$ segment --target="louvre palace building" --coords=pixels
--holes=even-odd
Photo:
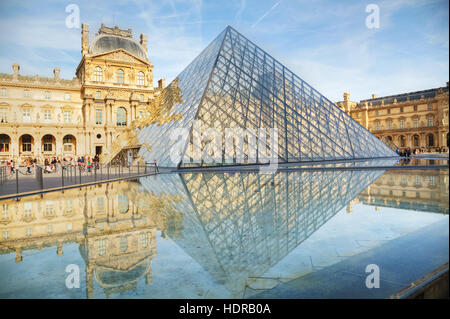
[[[137,142],[148,141],[154,149],[140,151],[148,161],[167,162],[168,132],[178,125],[191,126],[195,116],[210,126],[263,124],[267,127],[278,126],[286,134],[280,144],[281,153],[289,161],[367,157],[369,153],[383,155],[387,151],[363,127],[379,138],[388,139],[399,148],[421,148],[425,151],[448,150],[448,86],[416,92],[352,102],[347,92],[343,102],[332,103],[229,26],[212,44],[177,77],[174,89],[179,89],[183,98],[175,109],[182,116],[178,124],[154,125],[144,129]],[[58,157],[67,159],[106,153],[114,147],[114,143],[133,129],[132,121],[146,117],[153,100],[164,97],[165,79],[159,79],[157,87],[153,86],[153,64],[148,60],[147,35],[141,34],[139,40],[133,39],[132,31],[102,25],[90,43],[88,25],[83,23],[81,31],[81,60],[72,80],[60,79],[60,68],[54,68],[52,78],[21,75],[19,64],[12,64],[12,74],[0,74],[0,162],[13,159],[22,164],[29,157],[41,162],[46,158]],[[226,87],[235,87],[239,81],[239,97],[223,94],[210,98],[211,92],[227,92]],[[249,110],[244,120],[238,109],[236,100]],[[281,80],[285,83],[283,91],[267,85]],[[329,132],[323,131],[322,119],[328,119]],[[251,92],[260,92],[261,97],[247,97],[249,87]],[[350,121],[334,108],[339,108],[357,122]],[[185,153],[188,159],[195,151],[187,147]],[[193,165],[191,157],[184,165]],[[127,145],[134,150],[140,145]],[[305,127],[317,126],[316,131]],[[331,146],[340,141],[339,148]],[[251,76],[243,76],[252,69]],[[247,58],[248,52],[257,52]],[[219,111],[226,106],[228,112]],[[241,65],[230,63],[233,59]],[[283,106],[293,104],[293,109]],[[257,61],[251,64],[248,59]]]
[[[337,102],[338,106],[345,112],[380,139],[385,139],[390,141],[401,150],[409,148],[419,150],[423,152],[434,152],[439,151],[448,152],[450,140],[449,135],[449,81],[445,86],[419,91],[398,94],[390,96],[378,97],[373,93],[371,98],[356,102],[350,101],[350,93],[344,93],[344,101]]]
[[[141,34],[139,41],[132,38],[132,29],[124,30],[102,26],[89,45],[89,30],[87,24],[83,24],[81,31],[81,60],[75,72],[77,76],[70,80],[60,78],[60,68],[53,68],[54,78],[45,78],[38,75],[31,76],[21,75],[19,64],[12,64],[12,74],[0,74],[0,162],[15,159],[22,164],[26,158],[35,158],[39,161],[53,157],[70,159],[79,156],[93,156],[101,153],[110,146],[113,140],[129,127],[131,122],[142,113],[142,108],[161,92],[164,86],[164,79],[158,80],[158,87],[153,87],[153,65],[148,58],[146,34]]]

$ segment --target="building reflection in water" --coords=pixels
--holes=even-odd
[[[370,186],[362,192],[360,196],[350,203],[350,210],[352,204],[359,202],[368,205],[375,206],[377,210],[381,207],[388,207],[411,210],[441,213],[449,214],[449,179],[448,170],[439,170],[410,170],[406,171],[400,170],[394,170],[388,171],[384,174]]]
[[[106,295],[135,289],[138,281],[145,276],[146,285],[152,283],[151,259],[156,255],[156,231],[161,230],[176,238],[178,225],[182,228],[182,214],[173,209],[170,203],[180,201],[180,195],[164,195],[156,196],[144,191],[139,183],[124,181],[82,188],[67,190],[63,192],[45,194],[43,198],[39,196],[25,197],[18,202],[14,200],[1,202],[0,235],[0,253],[16,252],[16,262],[22,262],[22,251],[36,249],[40,250],[44,247],[57,247],[57,256],[63,256],[63,245],[75,242],[79,244],[79,251],[85,262],[86,268],[86,294],[89,299],[93,297],[93,278],[102,287]]]
[[[161,231],[162,237],[171,239],[235,296],[240,296],[250,278],[259,276],[275,265],[344,207],[350,212],[352,203],[360,202],[371,205],[403,207],[408,203],[408,209],[448,212],[448,173],[440,171],[390,171],[382,175],[384,171],[356,170],[329,170],[325,171],[300,171],[280,172],[274,175],[264,175],[256,173],[207,173],[165,174],[143,178],[136,182],[119,182],[69,190],[62,193],[49,193],[42,196],[25,197],[18,201],[0,201],[0,253],[16,252],[16,262],[22,262],[22,251],[54,247],[58,256],[63,256],[63,246],[68,243],[78,243],[80,254],[85,262],[87,298],[94,298],[94,279],[107,296],[135,289],[142,277],[149,286],[152,282],[152,260],[156,255],[156,232]],[[412,198],[418,191],[421,198]],[[402,185],[405,174],[406,185]]]

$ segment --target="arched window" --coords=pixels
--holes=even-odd
[[[32,150],[33,139],[31,135],[26,134],[21,137],[22,151],[25,152],[31,152]]]
[[[433,134],[429,134],[427,137],[428,145],[429,147],[433,147],[434,145],[434,136]]]
[[[414,135],[413,138],[413,146],[415,147],[419,147],[419,137],[418,135]]]
[[[6,108],[0,108],[0,123],[8,123],[8,109]]]
[[[127,124],[127,112],[125,108],[121,107],[120,106],[117,110],[117,114],[116,116],[117,122],[117,126],[126,126]]]
[[[128,237],[121,237],[120,240],[120,250],[122,251],[126,251],[128,247],[127,238]]]
[[[68,152],[70,153],[74,152],[75,147],[74,146],[75,142],[75,138],[71,135],[66,135],[63,139],[63,150],[64,152]]]
[[[101,82],[102,82],[102,68],[98,66],[97,65],[94,69],[94,81]]]
[[[8,135],[4,134],[0,134],[0,152],[9,152],[10,138]]]
[[[53,136],[51,135],[45,135],[43,138],[43,151],[46,152],[52,152],[53,148]]]
[[[405,136],[401,135],[400,138],[400,147],[405,147],[406,145],[406,140]]]
[[[140,85],[145,85],[145,76],[144,72],[138,72],[137,77],[137,84]]]
[[[123,84],[124,82],[124,71],[122,69],[118,69],[116,72],[116,82],[120,84]]]

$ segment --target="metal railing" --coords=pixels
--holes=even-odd
[[[117,165],[93,163],[90,168],[85,165],[61,165],[43,166],[39,164],[34,164],[30,172],[28,166],[25,172],[21,169],[16,169],[14,173],[10,173],[7,167],[0,167],[0,181],[2,185],[0,189],[0,196],[30,191],[34,191],[76,185],[99,182],[108,180],[121,179],[125,179],[148,174],[158,173],[159,169],[156,164],[151,163],[132,165],[125,165],[117,164]]]
[[[0,184],[2,184],[7,181],[9,167],[5,166],[0,166]]]

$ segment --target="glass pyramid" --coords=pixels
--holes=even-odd
[[[157,161],[158,165],[168,167],[179,166],[183,167],[264,163],[258,154],[276,149],[277,163],[391,157],[398,155],[358,123],[342,111],[325,97],[249,40],[229,26],[207,46],[204,50],[175,80],[182,95],[183,103],[173,104],[167,114],[181,114],[180,120],[149,125],[138,132],[139,143],[152,147],[141,147],[139,155],[144,157],[147,162]],[[195,144],[195,138],[205,130],[211,128],[219,132],[220,142],[218,148],[208,147],[212,139],[203,138],[201,144]],[[246,135],[240,141],[236,139],[232,140],[231,148],[226,147],[226,129],[243,129]],[[276,129],[278,133],[278,142],[274,145],[275,139],[269,139],[258,134],[258,129],[272,129]],[[179,134],[181,128],[185,129],[184,134]],[[173,156],[175,149],[179,156]]]
[[[145,177],[138,180],[145,190],[162,198],[172,199],[170,205],[163,205],[174,209],[162,209],[161,213],[181,212],[182,217],[178,218],[179,225],[167,229],[167,235],[220,283],[237,297],[241,298],[248,282],[255,278],[261,277],[324,225],[380,176],[385,172],[382,170],[330,170],[326,171],[298,171],[284,172],[278,171],[274,174],[260,174],[256,172],[242,172],[206,173],[162,174],[156,179],[152,177]]]

